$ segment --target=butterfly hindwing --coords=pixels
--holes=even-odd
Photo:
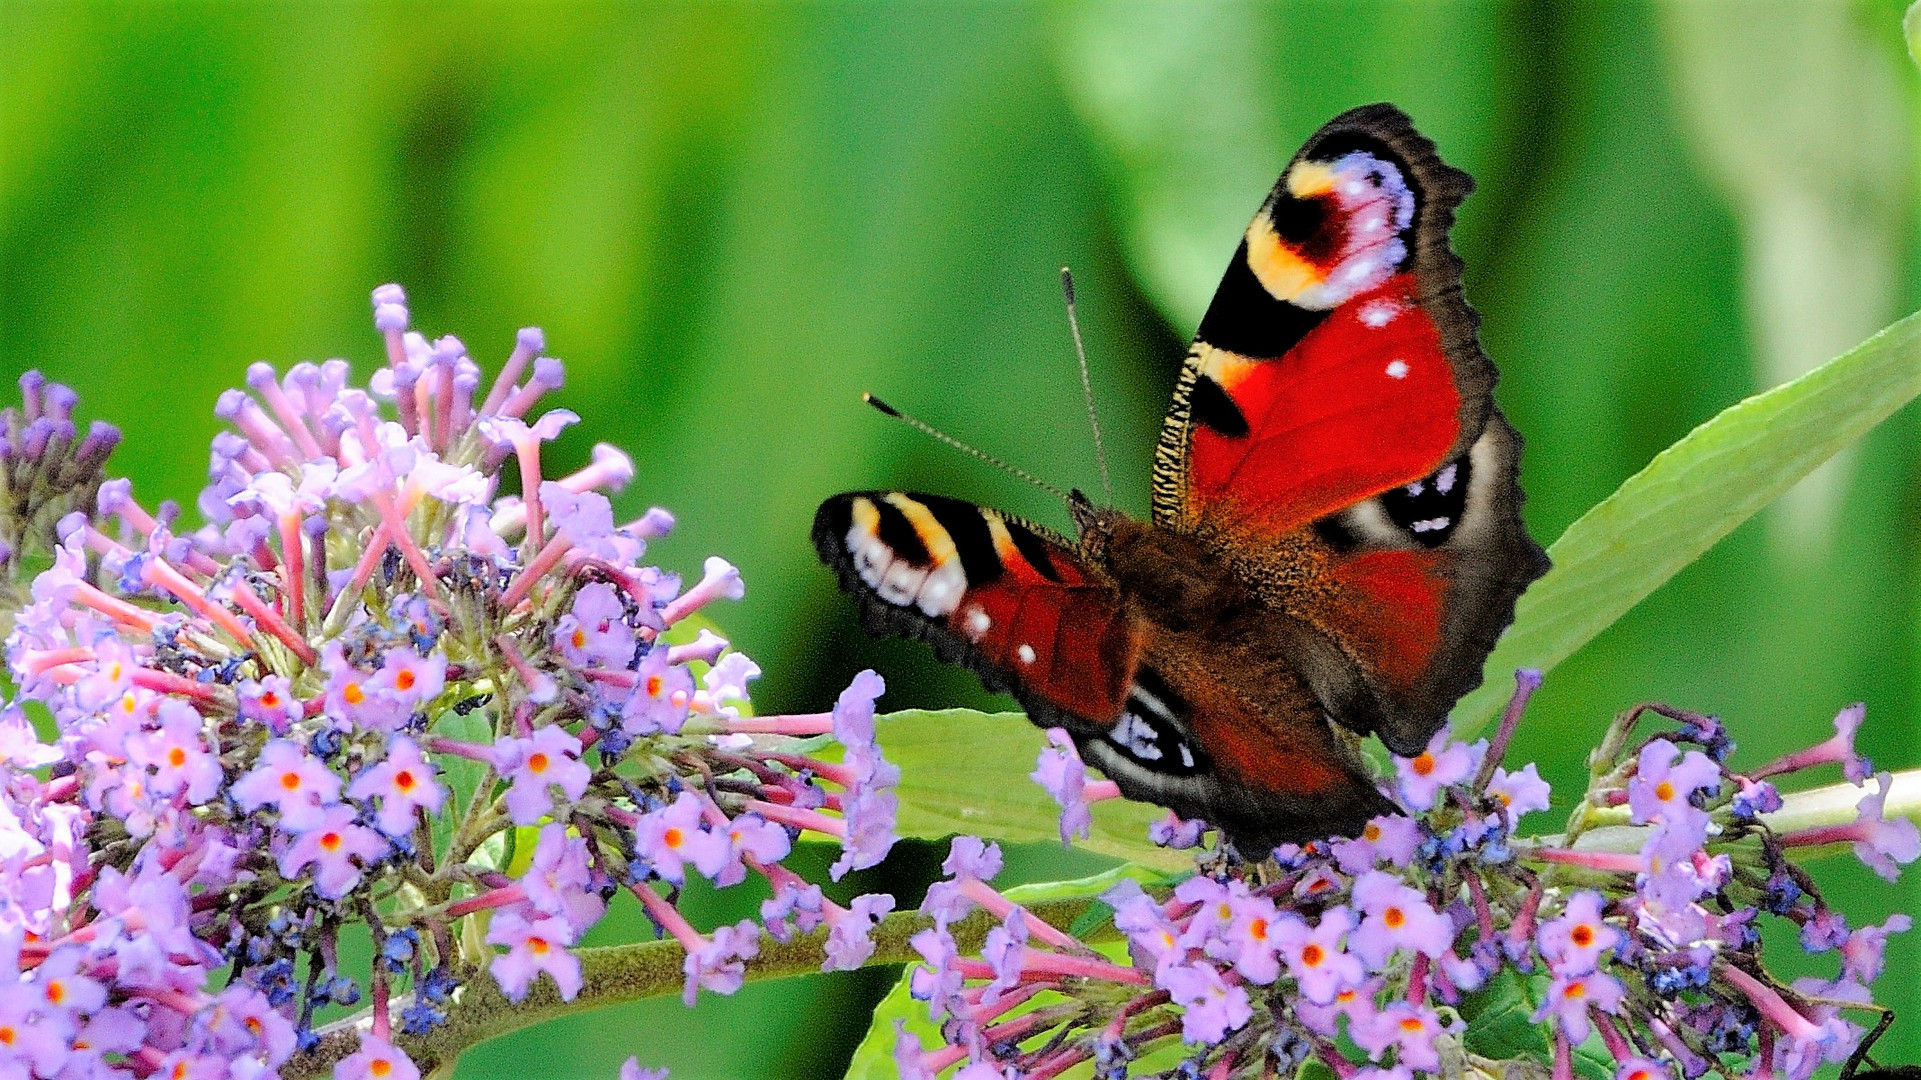
[[[1156,455],[1155,521],[1206,540],[1271,605],[1305,622],[1332,644],[1301,673],[1337,720],[1378,734],[1398,753],[1417,752],[1460,695],[1479,684],[1481,662],[1512,617],[1514,600],[1547,566],[1519,519],[1518,439],[1492,402],[1495,371],[1478,345],[1478,318],[1460,295],[1461,264],[1447,242],[1455,210],[1473,186],[1466,174],[1445,165],[1399,109],[1375,104],[1336,117],[1301,148],[1250,225],[1190,349]]]
[[[839,573],[843,588],[859,600],[867,630],[926,639],[941,659],[968,667],[992,690],[1012,692],[1039,724],[1086,731],[1104,728],[1121,714],[1143,646],[1145,628],[1122,609],[1117,590],[1058,537],[1016,518],[960,500],[921,494],[874,491],[843,494],[821,504],[812,535],[822,559]]]
[[[1327,723],[1305,687],[1286,670],[1264,670],[1257,658],[1224,655],[1199,637],[1155,628],[1120,719],[1103,733],[1076,738],[1083,759],[1117,782],[1126,796],[1171,807],[1181,817],[1206,820],[1220,826],[1245,854],[1259,853],[1281,843],[1357,833],[1372,816],[1392,812],[1392,806],[1378,793],[1352,744]],[[1209,657],[1229,663],[1196,662]]]

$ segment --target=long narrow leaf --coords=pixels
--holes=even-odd
[[[1803,376],[1730,406],[1671,446],[1571,526],[1548,550],[1555,567],[1521,598],[1515,622],[1487,662],[1488,681],[1459,704],[1453,714],[1457,734],[1472,734],[1493,714],[1512,688],[1508,674],[1518,667],[1549,669],[1572,654],[1743,522],[1921,392],[1921,314],[1893,324],[1855,348]]]

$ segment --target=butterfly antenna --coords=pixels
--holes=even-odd
[[[1109,468],[1104,448],[1104,443],[1092,394],[1088,363],[1077,316],[1075,289],[1070,269],[1064,266],[1060,271],[1068,319],[1078,360],[1086,407],[1093,434],[1107,505],[1113,506],[1114,500]]]
[[[1065,502],[1071,503],[1069,497],[1060,490],[1025,471],[956,439],[913,416],[903,413],[872,394],[863,392],[862,400],[888,417],[898,420],[945,444],[1005,471],[1042,489]]]

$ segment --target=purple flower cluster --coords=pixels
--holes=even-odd
[[[70,392],[28,379],[25,418],[7,412],[7,482],[74,485],[52,556],[7,639],[7,659],[20,693],[50,711],[58,735],[45,744],[17,706],[0,716],[0,1077],[267,1077],[316,1040],[319,1009],[369,1003],[361,1049],[335,1067],[336,1078],[405,1080],[419,1074],[394,1040],[436,1028],[464,983],[489,976],[516,1002],[545,977],[566,1000],[583,985],[576,944],[624,888],[685,948],[687,988],[732,992],[761,938],[755,922],[698,931],[675,908],[679,887],[696,875],[728,887],[755,873],[773,886],[766,923],[778,936],[828,926],[825,967],[858,966],[873,950],[868,933],[893,900],[864,896],[842,909],[781,864],[804,829],[843,841],[835,875],[877,863],[892,845],[895,771],[872,741],[879,677],[863,673],[828,714],[752,718],[746,688],[760,668],[713,633],[683,623],[710,602],[742,596],[739,572],[717,557],[691,586],[641,559],[673,521],[664,510],[618,525],[607,496],[633,473],[626,455],[603,444],[584,470],[545,480],[541,448],[577,418],[561,410],[529,413],[563,379],[538,330],[526,329],[489,390],[459,340],[413,334],[400,288],[384,285],[373,297],[388,360],[363,388],[350,383],[345,361],[248,369],[247,388],[222,394],[201,528],[181,530],[178,507],[143,508],[124,481],[86,480],[113,439],[98,431],[74,447]],[[374,939],[371,969],[348,970],[337,946],[350,927]],[[823,735],[839,739],[843,759],[820,758]]]
[[[1914,824],[1880,815],[1889,777],[1862,799],[1856,824],[1796,833],[1771,830],[1765,817],[1782,803],[1764,776],[1837,761],[1851,778],[1869,775],[1851,748],[1859,710],[1843,712],[1836,741],[1742,777],[1723,765],[1732,744],[1715,719],[1674,710],[1636,709],[1615,723],[1595,760],[1594,782],[1564,837],[1528,842],[1515,832],[1522,815],[1549,807],[1549,790],[1532,765],[1510,773],[1498,761],[1539,675],[1527,671],[1494,746],[1437,738],[1420,756],[1398,760],[1388,791],[1404,814],[1375,818],[1357,838],[1279,848],[1256,863],[1222,847],[1203,852],[1194,875],[1147,886],[1129,878],[1108,889],[1070,937],[1021,909],[986,883],[999,871],[999,849],[962,836],[921,910],[936,923],[913,940],[925,963],[911,971],[911,989],[941,1033],[939,1047],[901,1027],[895,1054],[902,1076],[1043,1080],[1089,1064],[1100,1079],[1156,1069],[1191,1078],[1292,1075],[1309,1059],[1347,1080],[1382,1080],[1445,1072],[1443,1062],[1522,1056],[1570,1077],[1575,1048],[1615,1062],[1620,1080],[1693,1079],[1712,1069],[1804,1079],[1821,1063],[1845,1060],[1864,1033],[1845,1013],[1874,1017],[1869,987],[1880,973],[1886,936],[1909,927],[1907,917],[1852,931],[1785,854],[1798,846],[1846,843],[1887,876],[1921,852]],[[1759,924],[1765,915],[1792,920],[1810,951],[1839,950],[1838,975],[1781,986],[1761,965]],[[1063,834],[1085,829],[1086,782],[1058,739],[1044,751],[1035,776],[1063,801]],[[947,927],[976,906],[999,922],[976,957],[962,955]],[[1652,710],[1678,720],[1678,730],[1633,742],[1634,727]],[[1480,1025],[1504,1018],[1509,1027],[1493,1041]],[[1534,1043],[1513,1034],[1514,1016],[1525,1016]]]

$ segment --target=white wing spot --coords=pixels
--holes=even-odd
[[[976,640],[991,627],[991,619],[984,610],[977,606],[970,608],[967,617],[967,624],[970,635]]]
[[[1457,475],[1457,465],[1449,464],[1439,471],[1435,477],[1435,487],[1441,493],[1445,494],[1450,492],[1455,483]]]
[[[1153,728],[1133,712],[1125,712],[1108,738],[1136,758],[1151,761],[1160,759],[1163,755]]]
[[[1390,378],[1399,379],[1405,378],[1410,370],[1408,363],[1400,359],[1395,359],[1386,366],[1385,372]]]
[[[1400,305],[1394,301],[1385,299],[1376,299],[1364,304],[1357,314],[1364,326],[1377,329],[1383,327],[1393,320],[1401,311]]]
[[[1016,651],[1016,653],[1021,663],[1026,664],[1032,664],[1036,657],[1035,651],[1030,644],[1021,644]]]
[[[1418,496],[1422,494],[1425,489],[1425,484],[1421,481],[1417,481],[1406,486],[1406,493],[1410,496]]]
[[[1412,523],[1410,527],[1415,533],[1422,533],[1440,530],[1448,527],[1451,520],[1447,517],[1437,517],[1437,518],[1417,520]]]

